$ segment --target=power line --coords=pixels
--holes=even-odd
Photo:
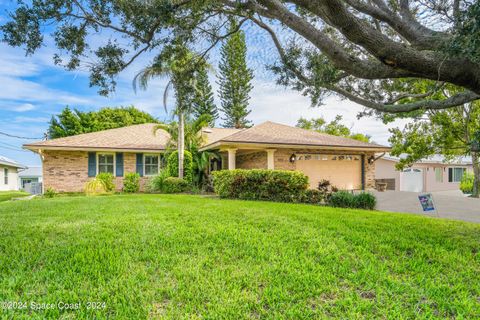
[[[8,136],[8,137],[21,139],[36,140],[40,140],[44,138],[30,137],[25,137],[13,135],[3,132],[0,132],[0,135]]]
[[[25,150],[12,148],[4,146],[0,146],[0,148],[1,148],[14,151],[21,152],[29,152]]]

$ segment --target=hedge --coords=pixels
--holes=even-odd
[[[184,155],[184,178],[187,182],[191,183],[193,179],[193,164],[192,155],[189,151],[185,150]],[[168,176],[173,177],[178,177],[178,151],[173,151],[169,156],[167,160],[167,170]]]
[[[308,177],[301,172],[293,171],[271,170],[256,169],[250,170],[236,169],[238,170],[223,170],[213,172],[213,183],[215,192],[222,198],[240,199],[249,200],[263,200],[285,202],[302,202],[306,191],[308,187]]]
[[[371,210],[375,209],[376,204],[376,200],[375,196],[367,192],[363,192],[358,194],[354,194],[350,192],[346,191],[340,191],[332,194],[328,200],[327,204],[333,207],[350,208],[354,208]]]

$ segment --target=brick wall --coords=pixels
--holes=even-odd
[[[264,151],[261,151],[257,152],[252,152],[241,154],[237,154],[236,157],[236,168],[239,169],[267,169],[267,153]],[[228,162],[228,157],[227,159],[227,164]]]
[[[45,150],[43,154],[43,179],[44,189],[51,188],[58,192],[83,192],[86,182],[93,178],[88,177],[88,152],[78,151],[59,151]],[[124,173],[136,172],[136,153],[124,153]],[[115,177],[116,190],[119,191],[123,188],[123,177]],[[140,183],[141,191],[143,191],[148,180],[148,177],[142,177]]]

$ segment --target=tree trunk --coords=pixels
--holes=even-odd
[[[472,152],[472,161],[473,167],[474,179],[472,197],[479,198],[480,196],[480,167],[479,156],[478,152]]]
[[[179,111],[178,136],[178,177],[183,179],[184,175],[184,149],[185,151],[184,142],[184,115],[182,111]]]

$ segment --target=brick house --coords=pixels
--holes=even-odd
[[[315,188],[320,180],[326,179],[341,189],[372,189],[375,185],[375,153],[389,151],[389,147],[316,132],[271,122],[266,122],[248,129],[206,128],[200,132],[204,139],[204,144],[200,151],[217,151],[221,156],[221,160],[212,160],[210,170],[244,168],[295,170],[303,171],[309,178],[311,187]],[[160,130],[154,132],[155,124],[143,124],[27,144],[23,147],[40,154],[43,164],[44,189],[51,188],[60,192],[77,192],[82,191],[86,182],[101,172],[111,172],[115,177],[116,186],[119,191],[122,187],[124,173],[135,172],[140,173],[142,189],[148,178],[157,174],[162,168],[162,156],[165,152],[170,138],[167,132]]]

